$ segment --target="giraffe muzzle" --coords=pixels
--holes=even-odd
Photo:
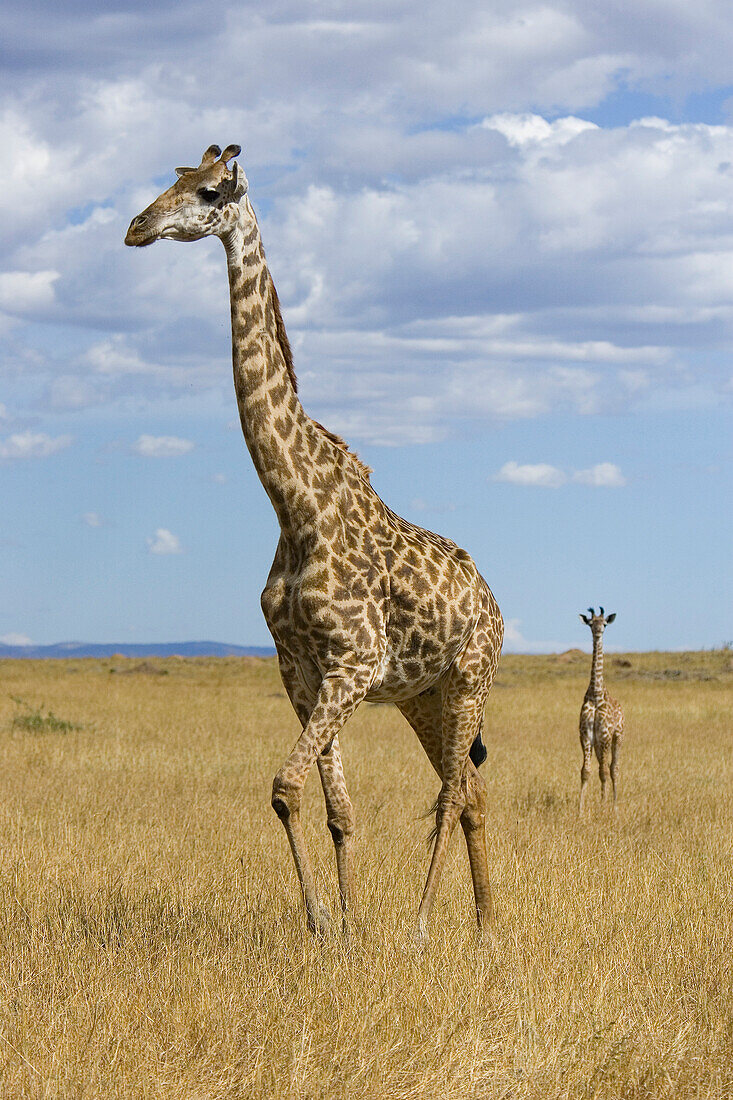
[[[132,219],[125,238],[125,244],[129,246],[143,247],[152,243],[157,239],[157,233],[150,233],[150,216],[144,213]]]

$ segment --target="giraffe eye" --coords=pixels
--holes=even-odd
[[[220,193],[216,189],[200,188],[197,193],[205,202],[214,204],[220,197]]]

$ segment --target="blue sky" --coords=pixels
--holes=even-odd
[[[238,142],[294,351],[306,411],[343,435],[374,469],[373,483],[390,505],[414,521],[449,535],[472,552],[499,600],[507,622],[507,650],[555,650],[589,643],[577,612],[599,602],[619,614],[609,646],[631,649],[715,646],[733,637],[730,556],[733,288],[733,26],[723,0],[698,5],[662,0],[641,7],[617,0],[592,13],[580,0],[481,3],[211,4],[121,3],[9,3],[0,89],[0,129],[5,155],[0,172],[0,500],[0,641],[157,641],[202,638],[267,645],[258,599],[277,542],[276,522],[241,439],[231,381],[227,288],[223,250],[217,240],[131,251],[121,244],[128,221],[209,144]]]

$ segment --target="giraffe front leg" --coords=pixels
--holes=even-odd
[[[581,749],[583,754],[583,760],[580,775],[581,781],[578,810],[579,816],[583,811],[586,791],[589,778],[593,749],[593,721],[594,713],[585,703],[581,712],[579,728]]]
[[[313,763],[326,748],[332,749],[331,744],[343,725],[363,699],[371,680],[371,674],[364,669],[340,668],[325,674],[308,720],[289,757],[273,781],[272,806],[285,827],[303,895],[309,929],[316,932],[326,931],[327,923],[316,893],[314,876],[300,818],[300,810],[303,788]]]
[[[596,756],[598,763],[599,778],[601,785],[601,802],[605,804],[607,783],[609,775],[609,745],[606,738],[596,736],[595,741]]]
[[[327,809],[327,825],[333,840],[336,858],[343,931],[347,932],[347,915],[356,916],[357,911],[353,878],[353,848],[355,825],[353,808],[345,780],[338,740],[336,736],[328,747],[319,754],[317,761]]]
[[[583,809],[583,805],[586,800],[586,791],[588,787],[588,778],[590,774],[590,768],[592,751],[590,744],[587,748],[583,745],[583,761],[580,770],[580,798],[578,802],[578,813],[582,815]]]
[[[281,642],[276,641],[280,673],[282,681],[289,698],[303,729],[306,727],[314,706],[316,695],[308,690],[298,673],[297,665],[293,657],[284,647]],[[312,930],[318,928],[320,932],[324,932],[330,924],[330,915],[327,908],[320,899],[313,882],[311,873],[311,885],[315,898],[313,911],[318,915]],[[302,887],[303,881],[299,871],[299,876]],[[303,891],[305,897],[305,887]]]

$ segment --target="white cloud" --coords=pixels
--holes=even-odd
[[[29,431],[12,434],[4,440],[0,440],[0,459],[14,459],[41,458],[50,456],[69,446],[73,440],[67,435],[63,435],[53,438],[45,433]]]
[[[613,488],[626,486],[626,479],[617,465],[607,462],[597,464],[589,468],[575,471],[568,475],[563,470],[545,463],[520,465],[515,461],[506,462],[494,477],[494,481],[502,481],[517,485],[547,488],[558,488],[570,481],[593,487]]]
[[[158,555],[169,555],[182,553],[182,548],[178,537],[166,528],[157,528],[154,537],[147,540],[150,553]]]
[[[82,515],[82,520],[85,525],[91,528],[98,528],[104,525],[103,519],[98,512],[87,512]]]
[[[521,465],[514,461],[506,462],[495,476],[494,480],[507,482],[516,485],[549,488],[558,488],[566,482],[566,475],[559,469],[546,463]]]
[[[54,302],[54,285],[60,277],[60,271],[49,270],[32,272],[20,271],[11,271],[0,273],[0,309],[7,313],[14,314],[37,313],[52,306]]]
[[[570,116],[550,122],[536,114],[522,114],[500,113],[483,120],[480,124],[484,129],[494,130],[504,135],[510,144],[521,147],[530,143],[537,143],[563,145],[584,131],[598,129],[596,125],[583,119]]]
[[[11,632],[0,636],[0,643],[1,643],[7,646],[28,646],[33,645],[33,640],[24,634]]]
[[[73,412],[104,402],[145,401],[215,388],[229,401],[226,265],[218,241],[186,248],[166,243],[138,254],[121,246],[126,224],[155,195],[175,164],[195,159],[209,142],[241,139],[270,259],[301,372],[316,368],[302,392],[315,398],[314,414],[354,424],[357,438],[393,443],[438,439],[460,431],[465,418],[489,420],[640,407],[677,390],[690,344],[719,346],[733,336],[733,238],[727,216],[733,159],[733,128],[648,119],[604,129],[581,116],[618,85],[684,93],[728,70],[733,31],[720,0],[693,14],[671,2],[653,28],[627,5],[598,13],[576,0],[485,7],[463,0],[450,10],[433,0],[378,9],[335,3],[325,19],[309,18],[289,0],[244,28],[230,7],[212,0],[214,14],[203,30],[188,4],[166,14],[166,35],[155,7],[121,12],[112,25],[95,2],[59,16],[49,4],[43,20],[50,47],[8,84],[0,110],[0,139],[8,156],[0,168],[0,217],[8,244],[0,294],[29,356],[23,370],[41,379],[53,408]],[[196,60],[214,54],[231,70],[225,87],[208,88],[204,109]],[[699,400],[715,401],[721,367],[709,365],[699,371]],[[8,31],[24,57],[33,38],[29,22],[19,17]],[[59,327],[60,352],[49,354],[49,336],[27,323],[31,317]],[[357,386],[379,393],[364,412],[353,405]],[[403,400],[410,366],[420,370],[412,405]],[[16,197],[30,170],[35,186],[21,205]],[[63,104],[46,90],[63,78]],[[231,65],[244,49],[250,63]]]
[[[131,447],[139,456],[156,458],[177,457],[188,453],[196,446],[192,441],[172,436],[163,436],[157,437],[143,433]]]
[[[573,481],[590,486],[614,488],[626,486],[626,480],[619,467],[611,462],[604,462],[583,470],[576,471],[573,475]]]

